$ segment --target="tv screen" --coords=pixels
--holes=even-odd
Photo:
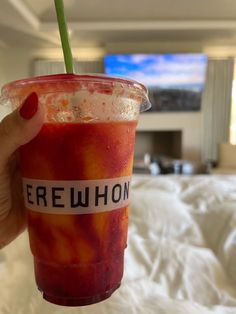
[[[205,82],[207,63],[207,56],[203,54],[107,54],[104,59],[104,68],[106,74],[115,76],[131,78],[140,82],[147,86],[152,104],[151,111],[198,111],[201,107],[202,92],[204,88]]]

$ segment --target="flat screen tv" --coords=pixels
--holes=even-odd
[[[205,84],[207,61],[207,56],[203,54],[107,54],[104,59],[104,69],[106,74],[121,77],[127,77],[139,81],[148,87],[150,99],[152,103],[151,111],[165,112],[170,111],[199,111],[201,107],[201,102],[202,94]]]

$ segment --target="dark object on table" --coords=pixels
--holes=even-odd
[[[143,159],[143,160],[134,163],[134,173],[145,174],[157,175],[162,174],[178,174],[191,175],[196,173],[196,166],[192,162],[184,160],[178,160],[166,157],[167,156],[152,156],[146,153]]]

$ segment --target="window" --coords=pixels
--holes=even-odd
[[[236,144],[236,77],[235,77],[233,82],[232,95],[231,113],[230,124],[230,139],[229,139],[231,144]],[[236,75],[236,70],[235,73]]]

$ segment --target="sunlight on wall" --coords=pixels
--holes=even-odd
[[[236,66],[235,64],[234,74],[234,78],[232,92],[232,96],[231,113],[230,130],[230,138],[229,140],[231,144],[236,144]]]

